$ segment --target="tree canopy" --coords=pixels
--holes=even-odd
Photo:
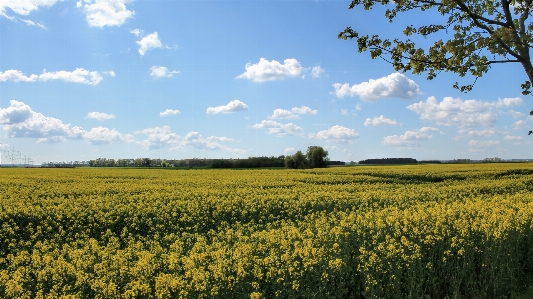
[[[308,161],[309,167],[314,168],[323,168],[327,167],[329,159],[327,156],[328,156],[328,152],[321,147],[319,146],[309,146],[307,150],[306,155]]]
[[[469,84],[460,86],[457,82],[453,86],[463,92],[470,91],[478,78],[487,73],[493,64],[506,63],[520,63],[529,79],[521,85],[523,95],[531,94],[531,85],[533,81],[533,68],[529,51],[533,43],[533,24],[528,20],[532,11],[532,0],[393,0],[352,0],[349,9],[362,5],[366,11],[379,4],[386,7],[385,17],[391,22],[401,13],[415,10],[436,12],[443,16],[443,23],[434,22],[420,26],[407,26],[403,32],[407,39],[396,38],[392,40],[375,35],[361,35],[349,26],[337,36],[342,39],[356,39],[359,52],[369,51],[372,58],[380,57],[391,63],[395,70],[405,72],[409,71],[415,74],[426,73],[429,80],[434,78],[442,71],[457,73],[461,77],[469,74],[476,78]],[[426,38],[436,38],[427,49],[419,47],[409,38],[416,35]],[[447,33],[450,38],[444,41],[441,33]]]
[[[328,156],[328,152],[319,146],[309,146],[307,150],[305,156],[301,151],[297,151],[294,155],[290,155],[285,157],[285,164],[286,168],[300,169],[309,167],[310,168],[324,168],[328,166],[329,159]]]

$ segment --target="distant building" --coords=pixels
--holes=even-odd
[[[345,165],[347,164],[343,161],[328,161],[328,165]]]

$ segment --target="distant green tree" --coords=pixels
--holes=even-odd
[[[309,146],[306,153],[307,163],[308,161],[308,166],[312,168],[326,168],[328,165],[329,160],[328,156],[328,152],[321,147],[319,146]]]
[[[297,151],[294,155],[285,157],[285,167],[287,168],[298,169],[302,169],[307,167],[307,161],[306,157],[301,151]]]
[[[152,165],[152,160],[149,158],[142,158],[142,166],[145,167],[151,167]]]

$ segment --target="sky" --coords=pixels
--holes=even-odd
[[[532,139],[526,134],[533,126],[531,96],[522,96],[520,86],[527,78],[519,64],[498,64],[477,81],[473,91],[464,94],[452,88],[454,83],[471,84],[475,79],[445,72],[429,82],[424,75],[397,72],[384,60],[371,58],[369,53],[358,53],[356,42],[337,39],[338,34],[349,26],[363,34],[376,34],[389,38],[399,37],[406,26],[438,20],[439,16],[419,12],[407,14],[391,24],[386,20],[382,9],[348,9],[349,0],[218,0],[214,1],[106,0],[61,1],[57,0],[0,0],[0,146],[4,163],[6,150],[15,150],[37,162],[85,161],[98,158],[136,158],[143,157],[167,159],[206,158],[238,158],[289,155],[313,145],[325,147],[331,160],[356,161],[372,158],[407,157],[423,160],[434,159],[532,158]],[[419,40],[420,44],[429,44],[430,40]]]

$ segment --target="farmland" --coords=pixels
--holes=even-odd
[[[465,164],[375,167],[370,166],[299,170],[241,170],[89,169],[0,169],[0,298],[363,298],[497,298],[513,296],[530,286],[533,272],[533,164]]]

